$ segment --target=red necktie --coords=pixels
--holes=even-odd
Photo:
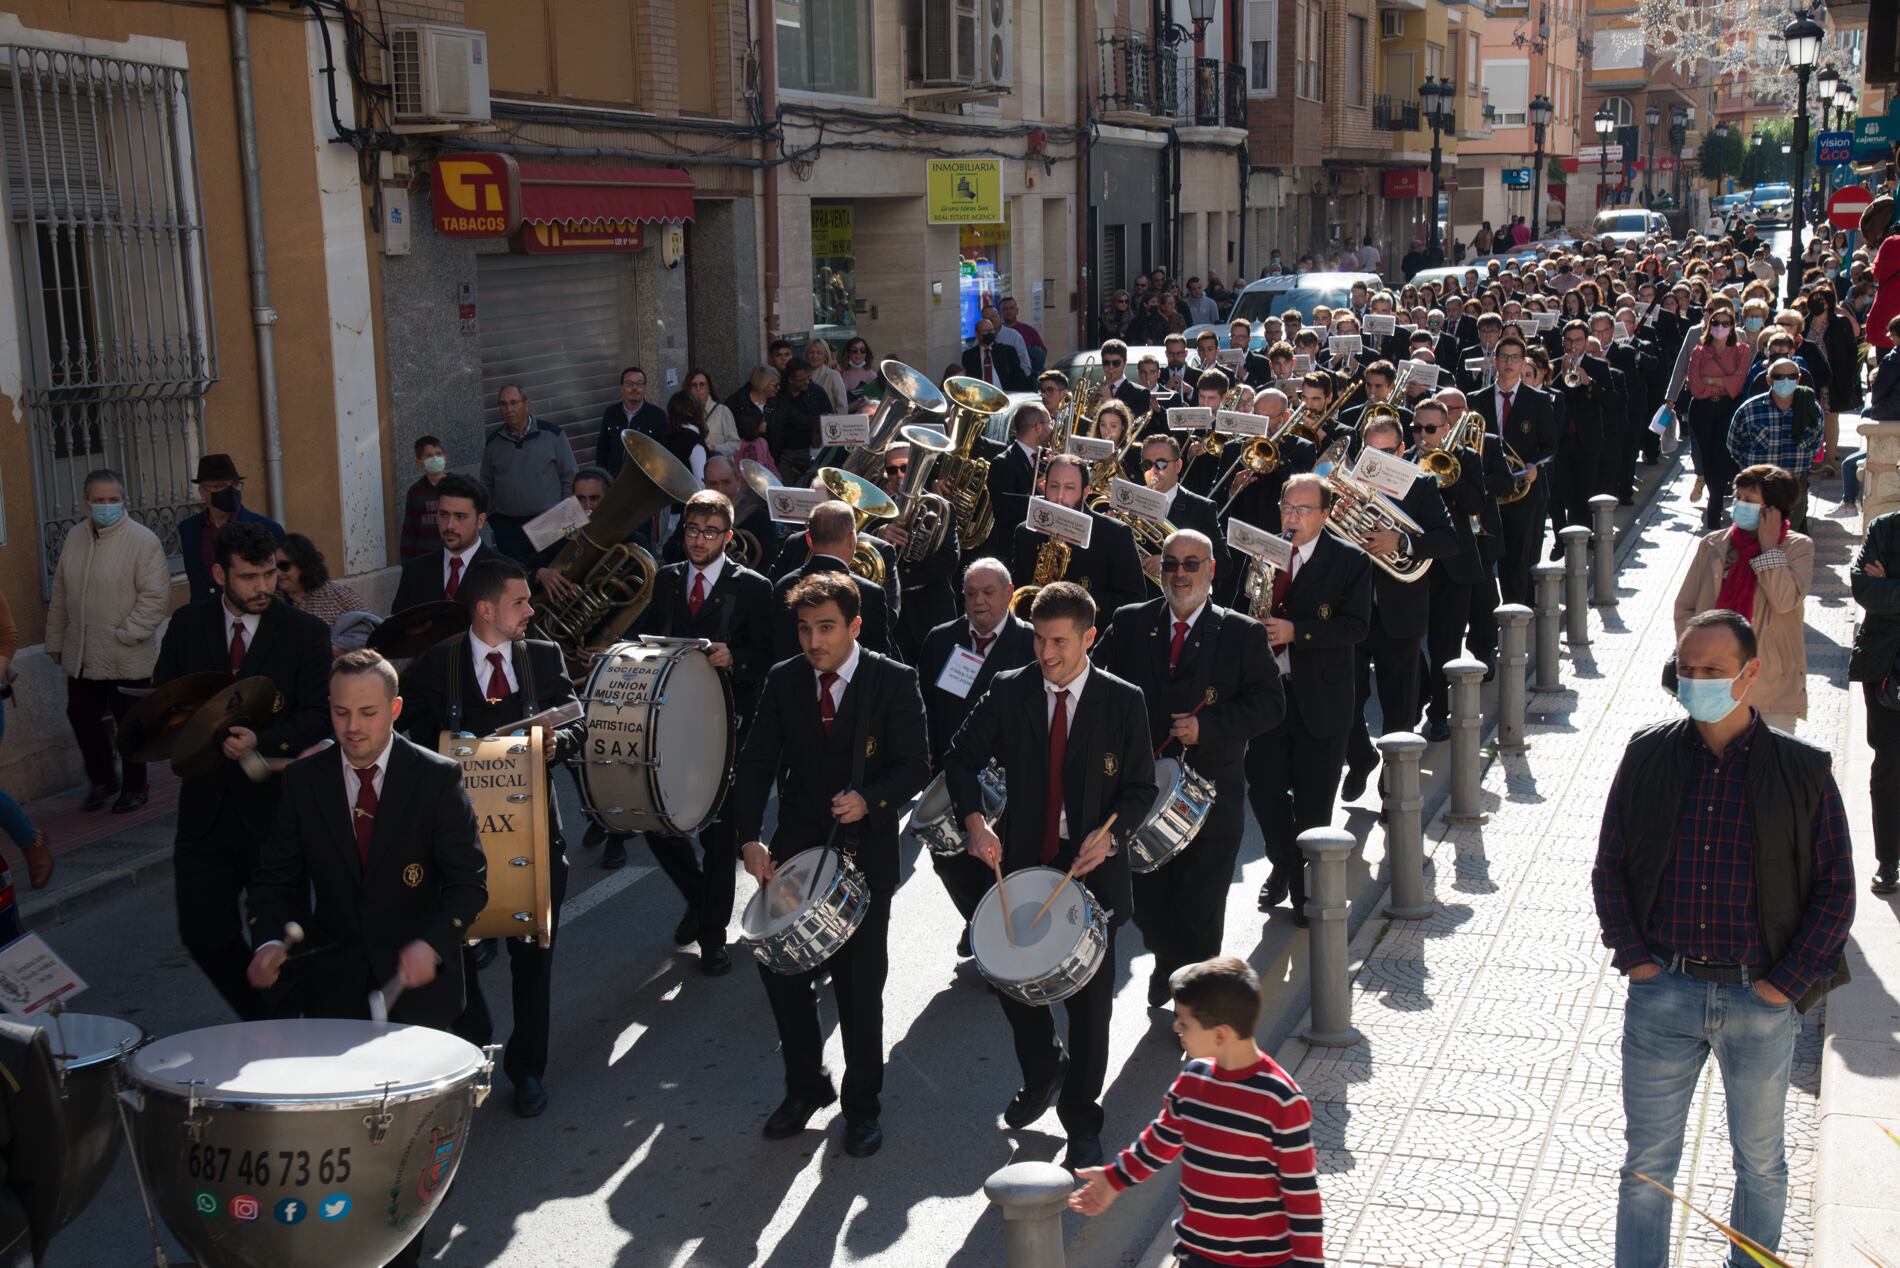
[[[991,355],[986,349],[982,354],[983,381],[994,384],[994,376]]]
[[[379,768],[373,764],[363,768],[354,768],[359,778],[359,786],[352,818],[360,862],[366,866],[368,853],[378,805],[378,797],[373,783]]]
[[[459,587],[463,566],[463,561],[459,555],[450,557],[448,578],[445,587],[445,599],[453,599]]]
[[[1049,732],[1049,757],[1044,814],[1044,829],[1039,857],[1042,864],[1047,865],[1058,855],[1060,825],[1063,807],[1064,764],[1068,723],[1067,703],[1069,692],[1065,689],[1054,692],[1055,706]]]
[[[1178,663],[1189,629],[1188,623],[1176,619],[1173,628],[1173,634],[1169,654],[1169,666],[1171,675],[1177,670]]]
[[[986,658],[989,647],[996,641],[997,635],[993,634],[988,636],[974,636],[976,654],[981,658]]]
[[[1270,615],[1280,619],[1285,619],[1285,601],[1291,585],[1291,561],[1288,568],[1275,573],[1271,598]]]
[[[704,572],[696,572],[688,602],[689,606],[689,613],[693,618],[697,616],[705,600]]]
[[[835,704],[832,694],[832,689],[840,677],[836,673],[824,672],[819,675],[820,694],[819,701],[819,714],[822,726],[828,735],[835,718]]]
[[[505,699],[510,693],[504,660],[499,651],[490,651],[487,656],[487,660],[492,669],[486,692],[486,699],[491,703],[496,703]]]
[[[229,659],[230,671],[233,675],[239,674],[246,652],[245,627],[242,621],[233,623],[230,644],[230,655]]]

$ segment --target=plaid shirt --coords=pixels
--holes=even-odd
[[[1797,405],[1784,410],[1777,407],[1770,393],[1765,391],[1745,400],[1732,415],[1726,444],[1733,459],[1742,468],[1764,463],[1779,466],[1798,477],[1805,475],[1816,459],[1824,434],[1818,424],[1799,442],[1796,437]]]
[[[1753,710],[1750,725],[1718,756],[1693,732],[1692,758],[1676,829],[1674,852],[1662,882],[1647,931],[1636,929],[1623,867],[1626,845],[1622,825],[1614,811],[1619,795],[1613,787],[1603,821],[1592,881],[1604,940],[1619,971],[1652,959],[1652,945],[1691,958],[1759,965],[1767,958],[1759,928],[1746,768],[1748,748],[1761,718]],[[1799,999],[1812,985],[1832,974],[1844,947],[1854,908],[1851,846],[1842,799],[1830,775],[1812,825],[1813,891],[1801,926],[1786,956],[1764,978],[1789,999]]]

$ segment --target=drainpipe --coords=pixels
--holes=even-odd
[[[282,523],[287,517],[284,498],[282,441],[274,351],[274,324],[278,316],[271,306],[259,169],[261,161],[256,125],[248,26],[248,10],[242,2],[228,5],[240,154],[241,177],[252,301],[252,314],[258,369],[260,408],[263,420],[265,461],[271,515]]]
[[[762,278],[766,300],[765,324],[768,343],[782,334],[778,312],[779,296],[779,249],[778,166],[769,164],[764,170],[762,180]],[[776,121],[778,111],[774,27],[773,0],[755,0],[753,11],[757,25],[759,50],[760,115],[762,121]]]
[[[1093,68],[1083,63],[1085,49],[1096,49],[1096,68],[1099,68],[1099,44],[1090,37],[1093,8],[1092,0],[1077,0],[1075,9],[1078,37],[1072,44],[1078,50],[1076,124],[1083,132],[1076,168],[1074,216],[1077,299],[1076,328],[1079,346],[1089,346],[1096,342],[1093,322],[1099,309],[1095,292],[1100,280],[1095,277],[1093,246],[1089,232],[1092,185],[1091,153],[1095,139],[1091,90]]]

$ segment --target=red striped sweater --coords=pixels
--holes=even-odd
[[[1175,1224],[1177,1254],[1190,1253],[1217,1264],[1249,1268],[1282,1264],[1323,1265],[1322,1216],[1308,1102],[1290,1075],[1263,1053],[1257,1063],[1241,1070],[1222,1070],[1209,1060],[1189,1061],[1168,1092],[1160,1115],[1107,1169],[1106,1177],[1116,1191],[1145,1180],[1182,1155],[1181,1215]]]

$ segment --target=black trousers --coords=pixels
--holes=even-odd
[[[725,808],[698,833],[698,851],[691,838],[648,834],[648,843],[659,866],[685,899],[689,910],[697,912],[700,921],[696,940],[703,951],[724,946],[735,900],[736,838]]]
[[[1863,683],[1867,722],[1867,741],[1873,752],[1870,786],[1875,854],[1878,866],[1892,867],[1900,863],[1900,712],[1884,708],[1876,699],[1877,683]]]
[[[994,885],[994,873],[983,862],[966,853],[951,857],[933,854],[929,855],[933,868],[966,925],[973,916],[978,905]]]
[[[175,903],[181,940],[190,956],[242,1021],[260,1020],[274,1015],[269,1001],[249,984],[246,974],[253,952],[239,904],[256,864],[260,825],[238,822],[238,816],[222,809],[204,834],[178,833],[173,851]]]
[[[1441,722],[1447,719],[1449,680],[1443,669],[1444,664],[1461,656],[1471,607],[1472,584],[1453,581],[1443,576],[1442,570],[1435,567],[1425,580],[1431,587],[1428,616],[1426,688],[1426,714],[1429,722]]]
[[[513,1027],[503,1052],[503,1071],[512,1082],[544,1076],[548,1062],[551,1019],[551,969],[561,910],[567,889],[569,866],[563,849],[557,844],[551,875],[553,931],[545,942],[532,943],[518,937],[505,940],[511,980]],[[463,947],[467,1002],[452,1029],[456,1034],[481,1048],[492,1041],[494,1025],[481,985],[472,947]]]
[[[1068,1021],[1069,1065],[1057,1098],[1057,1114],[1068,1136],[1100,1136],[1104,1119],[1100,1098],[1108,1066],[1109,1030],[1116,972],[1115,925],[1109,925],[1106,953],[1099,969],[1082,989],[1061,1003]],[[998,997],[1008,1021],[1025,1087],[1043,1086],[1055,1076],[1064,1048],[1056,1033],[1052,1006],[1031,1006],[999,993]]]
[[[1372,629],[1356,649],[1356,694],[1348,754],[1352,766],[1367,769],[1377,766],[1381,758],[1366,720],[1365,711],[1371,695],[1375,667],[1383,734],[1416,727],[1420,713],[1423,676],[1422,639],[1418,637],[1392,638],[1378,630],[1376,619]]]
[[[1551,471],[1554,485],[1550,510],[1553,524],[1559,528],[1575,525],[1590,526],[1589,500],[1597,491],[1596,471],[1598,462],[1598,450],[1584,448],[1578,445],[1566,444],[1560,448],[1558,456],[1547,470]]]
[[[827,971],[832,979],[846,1061],[841,1100],[847,1119],[877,1119],[881,1110],[883,991],[888,971],[888,934],[892,894],[874,894],[860,925],[841,949],[816,970],[793,975],[779,974],[761,964],[759,969],[780,1040],[787,1094],[822,1102],[830,1101],[833,1087],[823,1064],[823,1039],[815,991],[818,979]]]
[[[1348,730],[1342,727],[1336,735],[1315,736],[1304,719],[1291,678],[1285,679],[1286,713],[1280,725],[1250,740],[1246,758],[1248,797],[1264,839],[1266,856],[1276,874],[1288,880],[1295,907],[1306,902],[1304,857],[1296,841],[1302,831],[1331,824],[1348,738]]]
[[[1219,955],[1223,943],[1225,906],[1244,829],[1245,811],[1243,762],[1230,762],[1225,773],[1216,777],[1215,800],[1205,823],[1187,847],[1157,870],[1132,876],[1133,918],[1155,960],[1153,975],[1163,982],[1178,968]]]
[[[1504,551],[1499,570],[1499,583],[1503,602],[1534,607],[1534,589],[1530,569],[1542,559],[1542,542],[1549,498],[1550,465],[1539,469],[1539,476],[1523,499],[1500,507],[1504,541]]]
[[[1487,564],[1481,580],[1469,587],[1469,600],[1465,639],[1465,647],[1473,657],[1483,662],[1491,669],[1496,668],[1499,636],[1496,609],[1500,604],[1499,591],[1494,566]]]
[[[108,714],[119,724],[137,699],[120,691],[119,687],[144,688],[150,686],[150,679],[97,679],[68,677],[67,682],[67,716],[81,754],[88,781],[95,786],[107,786],[119,781],[112,734],[104,721]],[[146,763],[123,761],[122,790],[128,793],[145,793],[148,787]]]

